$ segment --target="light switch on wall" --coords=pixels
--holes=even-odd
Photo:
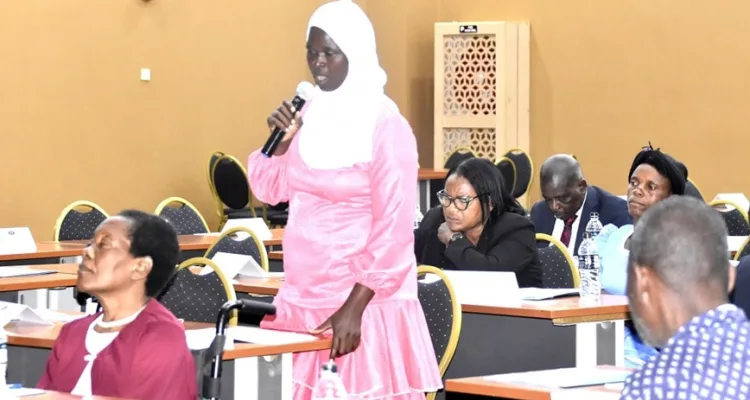
[[[151,80],[151,70],[148,68],[141,68],[140,73],[140,80],[146,82]]]

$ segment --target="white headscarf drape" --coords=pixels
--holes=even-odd
[[[337,0],[325,4],[316,10],[309,21],[307,33],[308,37],[313,26],[323,30],[339,47],[347,57],[349,64],[347,77],[340,87],[333,91],[326,92],[318,88],[303,118],[303,127],[300,132],[299,143],[300,156],[309,167],[319,169],[331,169],[342,168],[371,161],[373,152],[372,145],[379,112],[384,99],[384,88],[387,77],[378,60],[374,29],[369,19],[360,7],[350,0]]]

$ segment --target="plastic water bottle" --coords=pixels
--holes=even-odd
[[[595,303],[600,299],[601,293],[601,287],[599,279],[599,257],[596,242],[592,237],[592,233],[587,231],[583,235],[583,241],[579,247],[578,256],[578,266],[580,277],[580,296],[582,301],[589,303]]]
[[[582,236],[582,240],[579,246],[578,253],[578,267],[580,278],[580,294],[581,298],[584,298],[585,294],[589,293],[589,278],[587,266],[590,262],[589,255],[589,249],[591,241],[591,237],[589,232],[584,232]]]
[[[585,231],[591,233],[591,238],[596,240],[596,238],[602,230],[603,226],[599,218],[599,214],[596,212],[592,212],[590,215],[590,219],[586,226]]]
[[[423,215],[420,209],[419,203],[416,207],[415,220],[414,225],[414,229],[417,230],[420,224],[423,219]]]
[[[326,364],[323,365],[320,377],[313,391],[312,400],[347,400],[348,396],[341,379],[337,372],[337,368],[333,360],[329,360]]]

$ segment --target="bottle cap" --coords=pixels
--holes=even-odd
[[[322,367],[324,371],[329,371],[335,373],[337,372],[337,367],[334,361],[332,359],[325,363]]]

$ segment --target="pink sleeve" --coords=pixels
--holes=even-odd
[[[197,372],[193,358],[187,345],[184,329],[180,326],[159,324],[159,329],[150,328],[145,331],[138,340],[139,346],[133,350],[133,365],[130,382],[124,386],[121,396],[127,398],[150,400],[172,400],[193,399],[197,398]]]
[[[386,297],[391,295],[399,289],[407,275],[414,272],[415,261],[414,254],[414,235],[413,230],[414,216],[417,200],[417,175],[418,156],[415,138],[407,121],[400,114],[381,121],[374,138],[373,159],[370,166],[370,186],[372,201],[372,224],[367,244],[363,252],[352,261],[351,267],[357,282],[371,289],[378,295]]]
[[[287,185],[287,161],[290,149],[284,155],[268,157],[262,154],[259,148],[248,157],[248,175],[250,187],[253,195],[264,203],[274,205],[279,203],[288,201],[290,196]]]

